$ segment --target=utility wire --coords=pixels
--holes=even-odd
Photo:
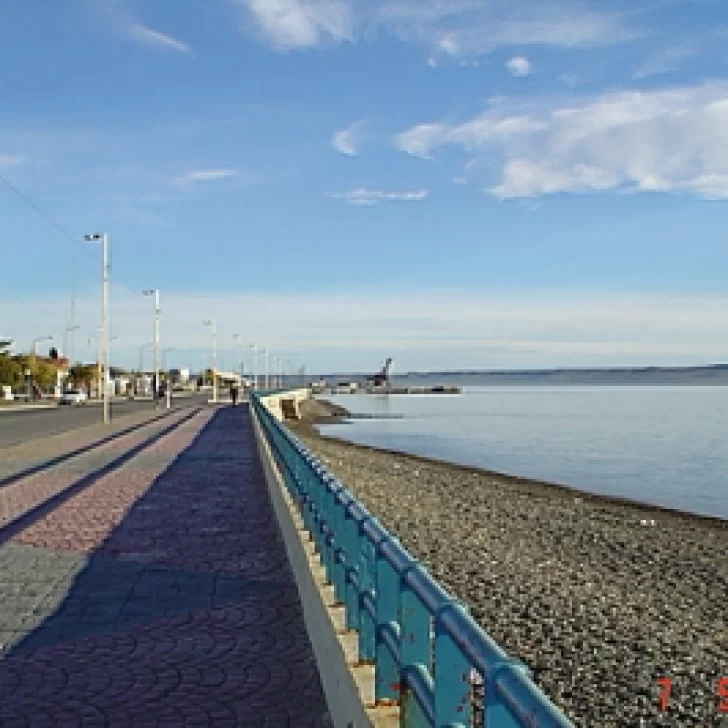
[[[4,176],[0,172],[0,181],[4,182],[14,193],[28,205],[41,217],[71,242],[74,243],[79,242],[69,233],[70,232],[47,215],[26,195],[21,191]]]
[[[80,240],[76,238],[64,227],[50,217],[31,199],[17,187],[4,175],[0,172],[0,180],[16,195],[41,217],[45,221],[64,237],[68,239],[72,246],[72,281],[70,322],[72,327],[75,323],[76,308],[77,298],[77,285],[78,271],[77,250]],[[69,352],[64,352],[64,356],[68,356]]]

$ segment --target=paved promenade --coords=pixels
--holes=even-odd
[[[14,482],[6,474],[0,491],[0,634],[0,727],[19,726],[158,726],[329,727],[315,660],[304,629],[300,604],[269,502],[246,407],[177,412],[109,449],[105,462],[97,450]],[[53,499],[49,506],[35,503],[39,492]],[[9,487],[14,498],[2,497]]]

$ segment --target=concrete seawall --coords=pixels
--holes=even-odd
[[[374,672],[371,666],[358,664],[357,632],[345,630],[343,606],[335,604],[333,587],[327,584],[324,570],[295,504],[289,495],[257,418],[253,413],[254,432],[271,499],[301,600],[306,625],[316,658],[324,691],[335,728],[396,728],[399,724],[399,709],[395,707],[374,708]],[[310,396],[309,390],[297,390],[267,397],[261,400],[279,420],[283,419],[283,412],[292,402],[295,407]]]

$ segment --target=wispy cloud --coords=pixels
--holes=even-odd
[[[221,369],[240,361],[231,335],[239,330],[240,311],[257,311],[246,323],[247,338],[313,367],[364,369],[379,365],[377,350],[393,355],[398,370],[448,367],[489,368],[686,363],[708,363],[725,360],[724,342],[728,337],[728,296],[610,294],[516,291],[501,294],[435,289],[409,293],[384,292],[320,295],[166,292],[161,303],[167,312],[163,324],[164,347],[175,347],[185,366],[190,348],[197,353],[193,366],[209,364],[209,332],[201,324],[206,316],[216,317],[220,348],[218,353]],[[67,294],[39,293],[11,296],[0,292],[0,305],[5,315],[2,334],[15,339],[21,348],[28,346],[27,331],[63,331],[69,306]],[[137,291],[115,286],[111,294],[114,341],[112,354],[114,361],[135,367],[148,334],[138,323],[146,317],[147,305]],[[86,360],[95,356],[93,344],[86,346],[86,338],[98,325],[98,292],[79,290],[77,354]]]
[[[489,192],[503,198],[532,197],[561,192],[583,192],[622,189],[637,191],[685,192],[707,198],[728,198],[728,83],[716,82],[698,86],[652,91],[611,92],[566,103],[498,104],[477,117],[460,125],[421,124],[395,136],[395,146],[412,155],[428,157],[444,144],[459,147],[465,152],[500,159],[500,181],[486,185]]]
[[[8,154],[0,153],[0,167],[4,168],[8,168],[18,166],[24,162],[24,158],[20,155],[14,154]]]
[[[706,47],[707,39],[693,39],[673,44],[660,49],[651,54],[633,73],[633,78],[637,80],[653,76],[666,74],[678,70],[682,62],[698,56]]]
[[[531,74],[532,67],[530,61],[525,57],[521,56],[517,56],[510,59],[506,62],[506,66],[513,75],[517,77],[525,77]]]
[[[200,183],[217,181],[226,179],[237,176],[238,171],[233,169],[198,169],[189,171],[172,179],[172,184],[179,186],[185,186]]]
[[[424,158],[429,158],[433,149],[441,144],[448,132],[448,128],[445,124],[435,123],[423,123],[396,135],[394,140],[396,148],[413,156],[418,156]]]
[[[357,156],[361,144],[365,141],[364,128],[364,122],[359,121],[344,129],[338,131],[332,136],[331,143],[334,148],[341,153],[350,156]]]
[[[569,4],[524,0],[515,6],[508,0],[495,0],[485,3],[480,0],[454,0],[447,2],[440,0],[395,0],[382,3],[379,12],[380,19],[403,38],[428,44],[432,49],[431,58],[436,60],[437,56],[453,57],[459,59],[487,54],[499,48],[513,46],[542,45],[563,48],[587,48],[619,44],[640,37],[644,32],[633,26],[627,14],[604,10],[598,4],[585,2]]]
[[[151,47],[155,47],[166,48],[187,54],[192,54],[193,52],[190,46],[184,42],[160,31],[157,31],[140,23],[130,23],[126,29],[127,33],[141,43]]]
[[[116,32],[141,44],[151,48],[158,48],[170,50],[189,55],[194,55],[193,49],[185,42],[168,34],[152,28],[143,23],[130,11],[126,0],[86,0],[88,7],[94,11],[100,13],[105,20]]]
[[[632,27],[626,14],[602,10],[600,6],[589,0],[573,3],[566,7],[554,1],[522,0],[515,9],[511,0],[496,0],[486,3],[481,0],[230,0],[244,10],[246,23],[252,19],[265,41],[279,51],[312,48],[328,43],[351,42],[377,31],[391,33],[404,40],[430,48],[428,63],[436,66],[438,57],[456,58],[460,61],[489,53],[498,48],[508,46],[543,45],[572,48],[614,45],[638,37],[643,33]]]
[[[428,197],[429,191],[425,189],[397,192],[370,189],[366,188],[359,188],[343,193],[333,193],[331,197],[344,200],[350,204],[365,206],[370,206],[375,205],[383,201],[393,201],[397,202],[406,201],[423,201]]]
[[[247,20],[252,20],[265,40],[277,50],[282,52],[298,49],[316,47],[325,42],[339,42],[353,39],[354,28],[351,3],[347,0],[234,0],[235,4],[243,9]]]
[[[573,88],[584,82],[584,79],[578,75],[573,73],[561,73],[558,78],[567,85],[572,88]]]

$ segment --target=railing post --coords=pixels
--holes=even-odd
[[[345,604],[346,582],[346,558],[344,526],[344,507],[339,500],[344,487],[337,481],[329,482],[330,494],[330,513],[332,528],[334,536],[333,549],[333,578],[335,599],[337,604]]]
[[[345,532],[344,537],[347,553],[347,562],[345,566],[346,574],[346,583],[345,596],[346,608],[345,612],[346,620],[346,629],[351,630],[360,630],[360,620],[359,597],[361,586],[359,564],[359,553],[360,549],[358,524],[350,508],[354,500],[352,498],[345,511]]]
[[[419,665],[423,666],[427,671],[431,671],[431,617],[430,613],[407,583],[406,576],[408,571],[423,568],[415,561],[401,573],[402,583],[400,594],[399,617],[401,632],[401,647],[400,658],[402,670]],[[418,702],[410,686],[403,684],[401,698],[401,724],[407,728],[431,728],[430,723]]]
[[[364,531],[364,526],[371,518],[363,519],[358,525],[359,557],[360,590],[359,597],[360,619],[359,646],[359,662],[374,663],[376,654],[376,614],[370,614],[364,606],[364,599],[370,595],[376,603],[376,547],[369,539]]]
[[[457,609],[465,611],[462,605],[454,601],[443,605],[435,616],[434,683],[435,722],[435,726],[470,726],[472,718],[472,688],[470,680],[471,664],[441,625],[441,617],[446,610]],[[490,723],[487,719],[485,725],[489,728],[501,728],[506,725],[496,721]]]
[[[400,673],[397,654],[393,655],[385,640],[385,632],[391,629],[395,634],[399,633],[398,617],[399,607],[400,576],[389,563],[382,552],[382,545],[390,539],[386,538],[377,544],[376,556],[376,630],[375,683],[375,703],[395,704],[399,701],[401,692]]]

